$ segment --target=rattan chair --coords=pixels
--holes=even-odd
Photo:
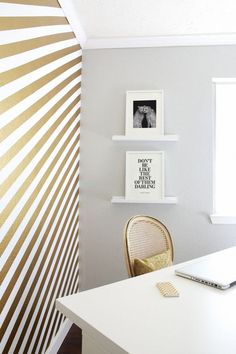
[[[170,250],[172,262],[174,257],[173,246],[171,236],[165,225],[155,218],[148,216],[138,215],[130,218],[127,222],[124,231],[124,247],[126,264],[129,276],[131,277],[135,276],[133,268],[133,262],[135,258],[139,258],[144,259],[165,251]]]

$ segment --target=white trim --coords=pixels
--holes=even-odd
[[[77,10],[74,6],[73,3],[67,0],[58,0],[59,3],[72,29],[82,48],[84,48],[87,37],[84,30]]]
[[[212,126],[213,130],[212,141],[212,190],[213,200],[212,198],[213,207],[212,212],[215,213],[216,211],[216,164],[216,83],[212,77]]]
[[[88,38],[84,46],[84,49],[93,49],[116,48],[126,48],[149,47],[159,47],[182,46],[198,46],[221,45],[236,45],[236,33],[231,34],[220,34],[198,35],[184,35],[176,36],[178,35],[168,36],[139,37],[111,38]],[[61,0],[58,2],[62,2]]]
[[[210,215],[210,217],[212,224],[236,224],[236,216],[231,216],[215,214],[211,214],[213,215]]]
[[[53,339],[49,347],[45,353],[46,354],[57,354],[58,351],[66,336],[72,325],[72,323],[70,320],[66,319],[64,323],[62,325],[57,334]]]

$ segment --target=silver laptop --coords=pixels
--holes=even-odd
[[[199,260],[183,267],[175,269],[175,274],[198,282],[224,290],[236,284],[236,246],[231,248],[227,249],[222,252],[218,252],[210,255],[205,259]]]

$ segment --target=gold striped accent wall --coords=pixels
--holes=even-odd
[[[56,0],[26,1],[14,1],[0,1],[0,71],[1,92],[0,97],[0,118],[1,140],[0,155],[1,179],[0,230],[2,257],[1,287],[2,297],[0,305],[2,316],[2,323],[0,337],[3,354],[35,353],[45,353],[66,320],[55,308],[55,299],[78,291],[79,283],[79,185],[80,137],[81,79],[82,50],[61,8]]]

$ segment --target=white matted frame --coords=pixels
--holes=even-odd
[[[126,119],[125,134],[128,136],[135,136],[150,137],[162,135],[164,134],[164,94],[163,90],[152,90],[147,91],[126,91]]]
[[[126,168],[125,191],[125,200],[136,200],[151,201],[160,200],[164,198],[164,151],[126,151]]]

